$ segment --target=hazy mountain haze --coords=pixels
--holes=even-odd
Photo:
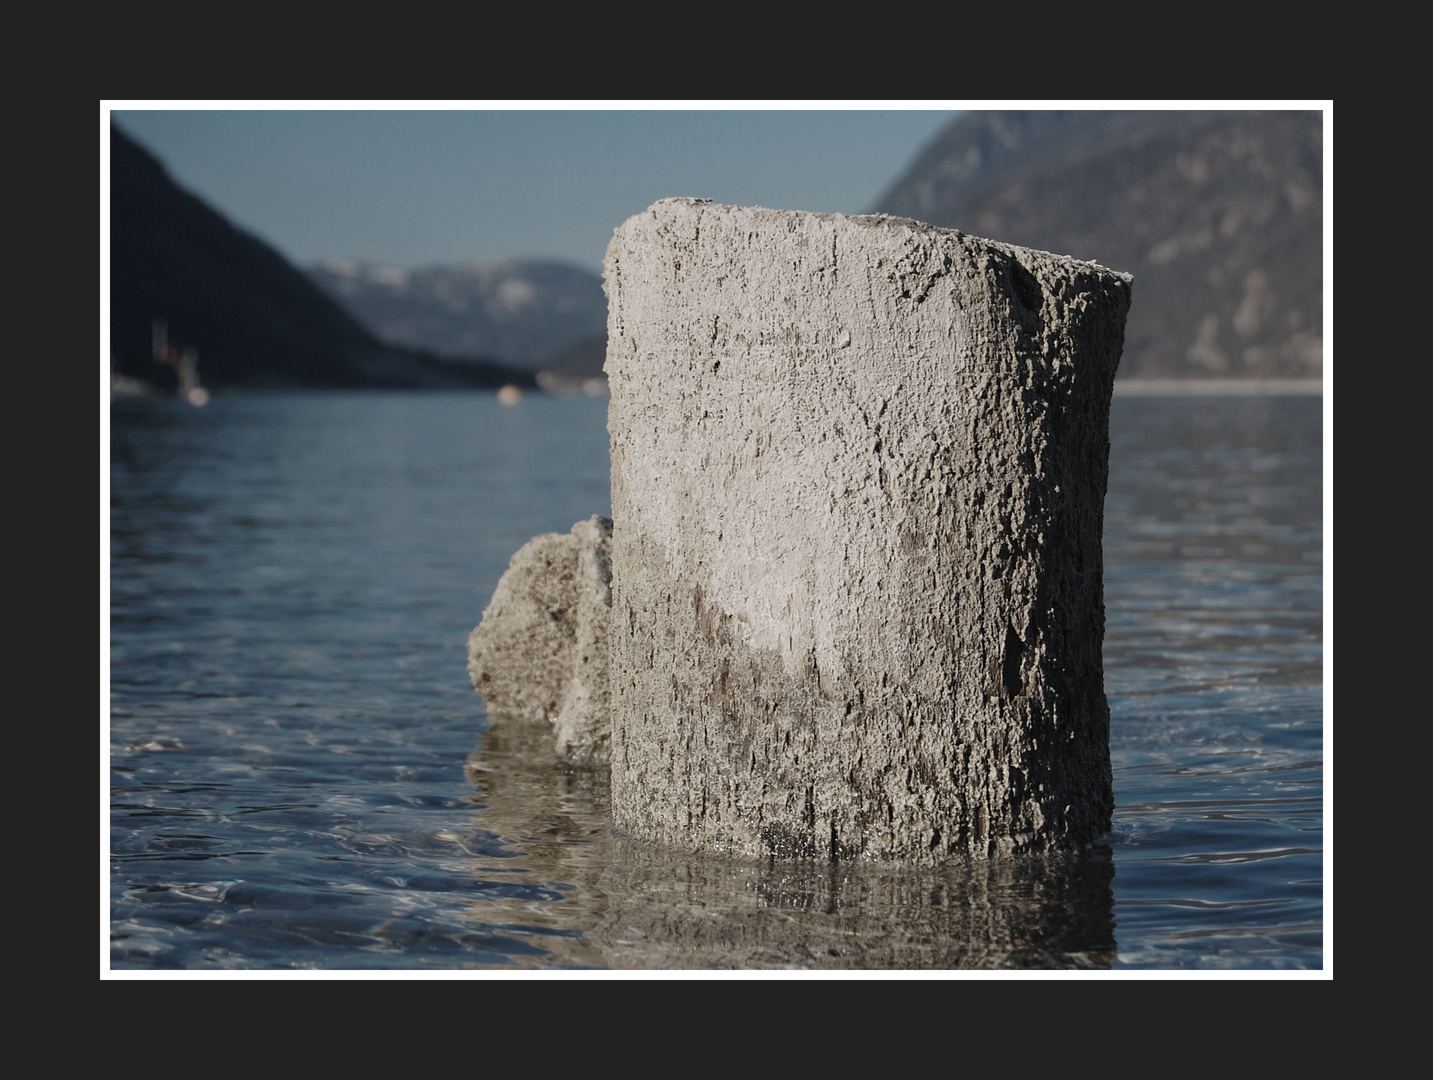
[[[497,356],[524,369],[538,369],[557,352],[583,339],[606,338],[607,302],[599,275],[576,265],[549,260],[482,260],[458,265],[403,269],[333,259],[307,268],[310,279],[381,338],[448,356]]]
[[[866,210],[924,143],[953,115],[953,110],[829,109],[393,109],[154,110],[118,108],[113,122],[159,158],[178,183],[303,267],[334,258],[409,269],[490,259],[537,259],[567,262],[599,274],[606,245],[620,223],[662,197],[685,195],[729,203],[855,214]]]
[[[894,183],[875,209],[1033,248],[1097,261],[1135,276],[1121,372],[1122,377],[1318,378],[1323,368],[1323,117],[1319,111],[1236,110],[1232,111],[972,111],[952,121]]]
[[[184,188],[234,221],[238,232],[271,249],[346,314],[345,330],[439,357],[491,357],[530,371],[563,371],[580,378],[599,373],[606,319],[599,264],[612,228],[659,197],[683,194],[740,204],[845,213],[884,212],[1105,264],[1135,274],[1134,298],[1121,377],[1318,377],[1323,355],[1322,113],[1255,110],[700,111],[688,110],[117,110],[116,125],[152,133],[155,152]],[[117,337],[138,341],[141,319]],[[137,283],[115,280],[116,298]]]

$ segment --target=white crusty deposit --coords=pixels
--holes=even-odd
[[[614,824],[622,831],[661,842],[746,853],[934,861],[951,855],[1077,848],[1106,833],[1113,804],[1101,652],[1104,623],[1101,538],[1108,455],[1108,410],[1130,296],[1130,278],[1091,263],[1001,244],[901,219],[783,212],[672,198],[621,225],[607,250],[609,422],[612,452],[611,765]]]

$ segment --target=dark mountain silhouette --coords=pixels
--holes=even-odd
[[[157,159],[112,125],[110,168],[110,325],[112,365],[116,373],[172,387],[176,380],[173,368],[153,360],[152,328],[156,318],[167,321],[169,343],[177,349],[192,347],[198,350],[200,379],[209,386],[441,388],[536,384],[532,376],[487,359],[444,360],[430,353],[380,341],[267,244],[232,225],[200,200],[177,187]]]
[[[939,134],[873,209],[1003,241],[1096,261],[1135,276],[1121,377],[1319,377],[1322,369],[1322,118],[1319,112],[1010,112],[964,113]]]

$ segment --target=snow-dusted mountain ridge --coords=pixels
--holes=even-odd
[[[605,337],[607,304],[599,275],[570,264],[540,259],[510,259],[407,270],[347,260],[329,260],[306,269],[311,279],[364,325],[383,339],[454,357],[479,355],[496,357],[515,366],[537,371],[546,360],[581,341]]]

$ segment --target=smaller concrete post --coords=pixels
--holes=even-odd
[[[611,519],[597,516],[574,525],[569,534],[545,534],[530,541],[514,555],[480,621],[468,638],[468,670],[475,688],[482,694],[491,717],[552,723],[557,754],[579,765],[606,766],[609,739],[608,650],[611,569],[610,558]]]

